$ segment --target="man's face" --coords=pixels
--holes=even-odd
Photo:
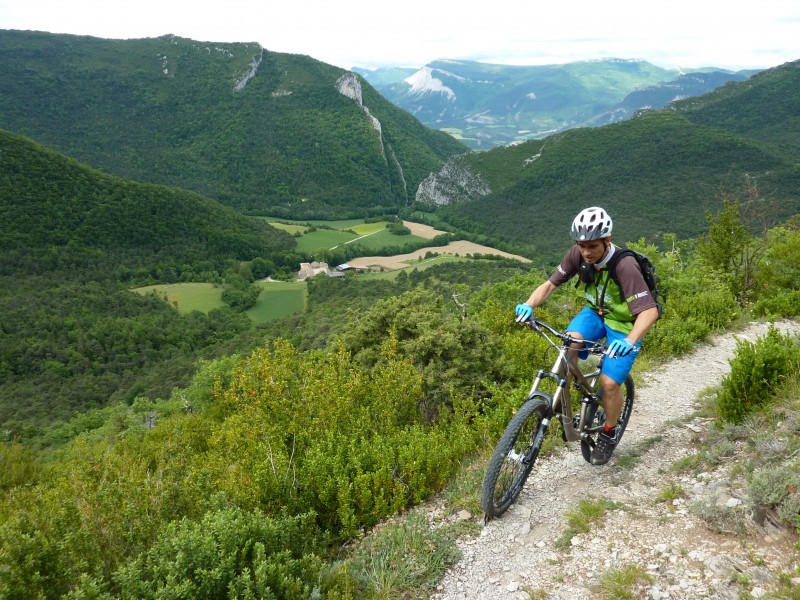
[[[609,238],[587,241],[580,241],[576,242],[579,248],[585,262],[589,264],[594,264],[602,260],[606,252],[607,247],[610,242]]]

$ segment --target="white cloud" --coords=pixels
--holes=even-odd
[[[664,67],[686,67],[765,68],[800,58],[800,7],[795,0],[762,0],[756,4],[734,0],[723,5],[695,0],[677,0],[646,8],[629,0],[539,2],[514,0],[495,0],[479,4],[463,0],[411,0],[387,5],[365,0],[296,0],[289,2],[234,0],[210,3],[185,0],[69,0],[0,0],[0,29],[28,29],[116,38],[152,37],[169,33],[205,41],[258,41],[269,50],[307,54],[337,66],[422,65],[438,58],[521,64],[543,64],[612,57],[644,59]]]

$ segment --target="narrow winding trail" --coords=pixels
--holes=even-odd
[[[576,600],[600,598],[598,580],[611,569],[634,565],[650,576],[651,581],[638,584],[633,597],[639,599],[739,599],[745,589],[756,599],[776,584],[779,572],[792,569],[800,558],[794,534],[769,526],[756,526],[751,519],[746,544],[735,534],[715,533],[688,508],[697,501],[722,510],[747,512],[747,496],[741,479],[732,476],[725,464],[712,472],[681,474],[670,468],[676,461],[695,452],[693,442],[709,425],[700,418],[685,419],[695,413],[699,396],[707,388],[718,385],[729,370],[737,339],[753,340],[767,332],[768,324],[756,323],[735,334],[720,335],[687,356],[645,374],[639,386],[633,415],[620,446],[609,464],[599,467],[586,464],[575,442],[568,450],[538,461],[518,501],[501,518],[490,521],[478,537],[458,542],[464,557],[450,569],[430,598],[434,600],[473,599],[546,599]],[[568,527],[563,514],[588,495],[616,502],[620,508],[609,511],[598,525],[572,539],[571,547],[562,550],[556,543]],[[684,498],[658,502],[658,497],[672,482],[687,493]],[[781,322],[776,325],[784,332],[800,333],[800,322]]]

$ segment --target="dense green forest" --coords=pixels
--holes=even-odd
[[[34,435],[35,428],[70,417],[77,411],[135,397],[139,392],[164,396],[176,385],[186,382],[199,358],[217,356],[233,349],[253,347],[251,323],[240,311],[228,309],[183,317],[156,297],[143,298],[128,290],[138,284],[178,281],[213,281],[222,284],[244,262],[258,261],[265,269],[261,277],[288,268],[297,269],[296,239],[256,218],[245,217],[220,204],[181,189],[132,182],[105,175],[20,136],[0,131],[0,313],[0,418],[8,434]]]
[[[337,81],[347,72],[304,56],[270,52],[255,44],[201,42],[173,36],[134,40],[112,40],[36,32],[0,30],[0,127],[26,136],[102,170],[131,179],[182,187],[242,210],[259,214],[324,218],[358,216],[395,211],[411,202],[418,183],[450,156],[467,148],[446,134],[425,128],[419,121],[384,99],[363,80],[358,81],[363,105],[339,92]]]
[[[230,260],[250,260],[258,256],[279,262],[282,255],[291,254],[296,246],[294,238],[261,220],[245,217],[216,202],[184,190],[137,183],[103,174],[20,136],[0,130],[0,227],[1,275],[37,273],[52,270],[103,268],[130,270],[133,278],[136,269],[171,268],[182,271],[209,268],[213,270]]]

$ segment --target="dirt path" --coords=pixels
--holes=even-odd
[[[532,262],[529,259],[475,243],[459,240],[444,246],[427,247],[407,254],[392,256],[382,256],[360,257],[347,261],[351,266],[363,268],[374,267],[381,267],[387,270],[394,270],[406,268],[429,252],[437,254],[447,254],[457,256],[465,256],[469,254],[491,254],[519,260],[526,263]],[[430,226],[404,221],[403,224],[410,229],[413,235],[427,239],[431,239],[446,232],[437,230]]]
[[[490,521],[477,538],[458,542],[464,558],[449,570],[431,598],[437,600],[466,599],[549,599],[578,600],[599,598],[598,579],[610,569],[633,565],[646,572],[652,581],[639,585],[633,599],[674,600],[760,598],[776,585],[780,571],[794,572],[800,556],[794,534],[768,526],[757,526],[748,517],[750,532],[744,545],[739,535],[715,533],[690,508],[696,501],[721,511],[734,511],[745,517],[747,496],[742,479],[732,474],[726,464],[713,472],[681,474],[669,468],[678,460],[697,451],[692,440],[710,425],[699,418],[684,420],[695,411],[700,393],[719,383],[728,370],[738,338],[752,340],[766,332],[767,324],[753,324],[741,333],[718,336],[709,344],[704,344],[692,354],[644,375],[638,390],[633,415],[619,449],[608,465],[597,467],[584,462],[576,442],[568,450],[538,462],[517,502],[501,518]],[[608,512],[601,523],[572,539],[571,547],[564,550],[555,544],[567,528],[563,513],[578,506],[579,500],[591,495],[619,503],[619,509]],[[687,493],[684,497],[664,502],[657,499],[671,483]],[[800,323],[782,322],[780,329],[798,333]]]

